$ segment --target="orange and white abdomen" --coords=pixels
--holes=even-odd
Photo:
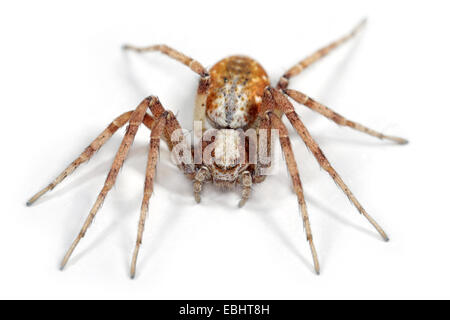
[[[205,115],[214,128],[229,128],[234,129],[251,127],[260,109],[264,88],[270,84],[267,74],[261,65],[253,59],[243,56],[231,56],[220,61],[213,66],[210,70],[210,85],[206,92],[201,91],[202,82],[200,84],[197,102],[195,120],[203,120]]]

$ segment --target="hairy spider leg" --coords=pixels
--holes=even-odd
[[[292,77],[296,76],[315,62],[319,60],[338,47],[352,38],[366,25],[367,19],[364,19],[348,34],[320,49],[315,52],[289,69],[280,79],[277,85],[277,88],[285,89],[289,86],[289,81]]]
[[[148,52],[152,52],[157,51],[162,53],[182,63],[201,76],[207,75],[207,71],[199,62],[192,58],[166,45],[162,44],[154,45],[144,47],[140,47],[129,45],[124,45],[123,48],[125,50],[130,50],[135,51],[139,53]]]
[[[287,117],[291,124],[300,136],[310,151],[311,151],[321,167],[327,172],[355,206],[362,215],[370,222],[383,238],[387,242],[389,239],[385,232],[379,225],[365,210],[329,162],[315,140],[314,140],[296,112],[293,106],[283,93],[278,90],[270,88],[266,91],[266,94],[271,94],[275,100],[276,108],[282,111]]]
[[[30,206],[37,200],[47,192],[53,189],[60,183],[68,176],[72,173],[83,163],[89,160],[111,137],[116,131],[127,123],[131,116],[133,112],[132,110],[121,115],[108,125],[108,127],[88,146],[80,156],[76,159],[59,175],[46,187],[37,193],[27,202],[27,206]]]
[[[85,235],[88,229],[105,199],[108,193],[114,185],[120,169],[122,166],[128,154],[130,148],[133,142],[139,127],[143,122],[147,109],[157,101],[157,98],[153,97],[149,97],[144,99],[130,116],[129,123],[125,134],[118,151],[115,157],[110,170],[103,187],[98,196],[96,201],[91,210],[80,232],[72,244],[65,256],[61,264],[61,269],[64,268],[74,250],[80,241]]]
[[[399,137],[387,135],[384,134],[371,129],[353,121],[347,119],[342,116],[324,105],[316,101],[304,94],[298,91],[289,89],[285,89],[284,92],[286,94],[294,100],[299,103],[308,107],[314,111],[319,113],[337,124],[342,126],[346,126],[356,130],[378,138],[384,140],[382,139],[390,140],[399,144],[407,144],[408,140]]]
[[[153,192],[157,160],[159,155],[160,139],[164,137],[171,152],[178,144],[184,144],[186,147],[181,149],[184,152],[192,153],[192,149],[187,147],[184,135],[179,136],[177,141],[173,135],[177,130],[181,130],[181,127],[175,116],[171,111],[167,111],[157,98],[149,107],[154,116],[157,120],[153,120],[152,131],[150,137],[150,147],[148,155],[148,160],[146,170],[146,176],[144,188],[144,196],[142,201],[140,217],[138,227],[138,233],[135,247],[132,259],[130,271],[130,277],[134,279],[136,272],[137,259],[140,247],[142,243],[145,222],[148,212],[148,207],[150,198]],[[194,179],[195,171],[195,165],[190,162],[185,162],[181,161],[178,166],[189,179]]]
[[[164,113],[157,121],[154,126],[150,136],[150,148],[148,154],[148,158],[144,188],[144,193],[141,206],[140,217],[138,227],[138,233],[135,247],[132,259],[130,274],[131,278],[135,278],[137,259],[140,247],[142,243],[143,232],[144,232],[146,218],[148,213],[149,201],[153,192],[156,167],[159,155],[160,141],[166,122],[167,113]]]
[[[211,83],[209,74],[206,68],[200,63],[196,60],[166,45],[161,44],[143,47],[139,47],[130,45],[124,45],[123,48],[125,50],[131,50],[139,53],[150,52],[160,52],[183,64],[187,66],[194,72],[201,76],[196,99],[194,113],[194,121],[201,121],[205,128],[205,123],[206,101],[207,93]]]
[[[279,139],[282,149],[287,167],[293,184],[294,192],[296,193],[301,212],[304,227],[306,234],[307,240],[309,244],[314,264],[314,268],[317,274],[320,274],[320,267],[316,250],[313,239],[306,203],[300,178],[299,172],[291,144],[287,129],[286,127],[278,116],[274,111],[275,103],[271,94],[266,90],[263,97],[263,111],[262,126],[267,127],[265,123],[269,123],[269,127],[279,131]]]

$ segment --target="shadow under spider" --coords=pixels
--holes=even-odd
[[[270,215],[266,213],[259,214],[259,216],[268,229],[271,229],[272,233],[276,235],[284,246],[296,256],[297,256],[302,263],[311,270],[311,272],[315,273],[314,269],[314,265],[299,252],[299,248],[291,240],[286,234],[279,226],[276,219],[275,219]],[[303,222],[299,221],[300,225]],[[299,236],[299,241],[301,240]],[[262,212],[257,212],[260,213]]]
[[[92,239],[92,244],[87,245],[84,249],[79,251],[78,253],[73,256],[70,262],[70,264],[74,265],[85,256],[87,255],[97,247],[101,245],[110,235],[112,235],[114,230],[118,228],[120,222],[116,220],[111,223],[105,228],[100,231],[100,234],[95,237],[95,239]],[[58,266],[60,269],[60,260],[58,260]]]
[[[372,237],[378,240],[380,236],[376,232],[372,232],[372,231],[364,227],[362,227],[356,224],[341,216],[341,214],[337,212],[328,206],[324,205],[324,201],[320,201],[314,198],[312,198],[308,195],[305,195],[306,201],[310,204],[318,209],[317,212],[324,213],[331,218],[345,226],[350,227],[354,229],[359,232],[363,233]],[[350,202],[349,210],[354,210],[354,209]]]
[[[279,226],[276,219],[268,213],[278,210],[276,209],[268,208],[264,201],[260,202],[256,201],[250,201],[247,205],[247,210],[252,211],[258,215],[266,226],[276,235],[286,248],[301,260],[302,263],[313,271],[314,269],[313,265],[299,252],[300,249],[296,242],[286,235],[286,234]],[[313,207],[315,209],[309,211],[310,214],[319,213],[323,213],[337,222],[343,225],[378,240],[378,234],[349,220],[342,216],[342,212],[338,212],[325,204],[325,201],[320,201],[316,198],[312,197],[305,192],[305,198],[309,208]],[[282,191],[283,195],[269,197],[272,199],[276,198],[281,200],[290,198],[291,192],[287,194]],[[292,214],[296,214],[296,208],[293,204],[292,209]],[[354,209],[350,203],[348,211],[350,211]],[[279,183],[276,178],[271,182]],[[292,204],[297,203],[293,197]],[[319,233],[323,230],[317,230],[314,232]],[[301,219],[297,222],[302,225]],[[298,241],[304,240],[301,236]],[[325,261],[325,256],[320,260]],[[262,187],[258,185],[259,189]]]

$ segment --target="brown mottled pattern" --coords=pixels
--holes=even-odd
[[[200,79],[198,88],[197,93],[198,94],[206,94],[211,82],[211,78],[209,77],[205,77]]]
[[[244,94],[248,97],[248,101],[244,108],[244,122],[250,127],[259,112],[264,88],[270,84],[267,74],[261,65],[253,59],[243,56],[231,56],[220,61],[213,66],[210,71],[211,82],[207,99],[206,107],[206,111],[209,118],[213,123],[218,124],[214,119],[221,116],[214,111],[221,107],[215,101],[220,94],[225,96],[227,117],[226,122],[230,125],[231,119],[236,112],[236,100],[241,98],[236,96],[234,90],[223,92],[226,84],[232,82],[232,87],[242,86]]]

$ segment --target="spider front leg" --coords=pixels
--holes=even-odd
[[[141,103],[131,115],[129,121],[129,125],[112,165],[103,187],[96,200],[80,232],[72,244],[65,256],[61,264],[61,269],[64,268],[74,250],[80,241],[85,235],[107,195],[115,183],[118,174],[127,156],[129,150],[133,142],[139,127],[143,123],[147,109],[157,102],[157,98],[153,97],[150,97],[141,102]]]
[[[124,45],[122,48],[125,50],[129,50],[134,51],[139,53],[150,52],[158,52],[162,53],[179,62],[190,68],[194,72],[201,76],[200,82],[197,95],[194,112],[194,121],[201,121],[205,127],[205,113],[207,92],[209,87],[211,83],[211,79],[207,69],[198,61],[166,45],[161,44],[144,47],[140,47],[129,45]]]
[[[313,154],[321,167],[327,172],[355,206],[362,215],[370,222],[383,238],[387,242],[389,239],[385,232],[379,225],[365,210],[329,162],[315,140],[314,140],[296,112],[293,106],[283,93],[278,90],[270,88],[265,91],[265,96],[267,95],[273,97],[275,102],[275,107],[283,112],[302,139],[308,148]]]
[[[393,141],[399,144],[407,144],[408,140],[399,137],[386,135],[366,127],[360,124],[353,121],[347,119],[342,116],[324,105],[316,101],[304,94],[298,91],[289,89],[285,89],[284,92],[286,94],[294,100],[299,103],[306,106],[333,121],[337,124],[342,126],[346,126],[356,130],[378,138],[382,140],[384,139]]]
[[[355,36],[365,25],[368,20],[364,19],[348,34],[320,49],[296,64],[287,71],[280,79],[276,88],[283,89],[287,88],[289,84],[289,80],[293,77],[298,75],[312,64],[329,54],[329,53]]]
[[[175,60],[176,60],[189,67],[193,71],[201,76],[207,76],[207,70],[199,62],[192,58],[166,45],[162,44],[160,45],[153,45],[145,47],[138,47],[130,45],[124,45],[123,48],[125,50],[131,50],[139,53],[148,52],[160,52],[170,57]]]

